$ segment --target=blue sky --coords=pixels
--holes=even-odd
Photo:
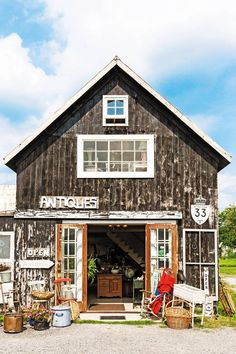
[[[227,5],[219,0],[198,1],[180,0],[148,0],[144,2],[140,0],[105,0],[84,2],[80,0],[0,0],[0,126],[3,133],[0,142],[0,184],[11,184],[15,182],[15,175],[3,163],[2,158],[31,133],[52,113],[57,109],[86,82],[112,59],[116,54],[154,88],[194,122],[227,151],[236,156],[235,134],[236,130],[236,106],[235,102],[236,84],[236,24],[235,17],[236,5],[234,0],[228,0]],[[219,200],[221,209],[236,202],[236,165],[233,158],[232,163],[219,174]]]

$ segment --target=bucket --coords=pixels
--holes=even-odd
[[[23,331],[23,314],[9,313],[8,313],[4,315],[4,326],[3,328],[5,333],[18,333]]]
[[[65,327],[71,325],[71,311],[69,306],[59,306],[61,305],[52,307],[51,308],[53,314],[52,317],[52,326],[57,327]]]

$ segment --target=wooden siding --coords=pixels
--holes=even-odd
[[[37,142],[36,146],[29,147],[27,153],[23,153],[17,167],[17,210],[39,209],[39,196],[44,195],[71,195],[100,196],[100,211],[151,211],[174,210],[183,212],[183,227],[197,227],[190,215],[190,206],[194,201],[195,197],[202,195],[213,208],[213,212],[204,227],[215,228],[217,217],[217,173],[218,161],[213,151],[198,140],[194,134],[181,126],[167,109],[158,103],[128,77],[115,71],[90,90],[83,99],[72,107],[70,111]],[[131,179],[78,179],[76,173],[77,161],[77,134],[125,134],[155,134],[155,178]],[[129,94],[129,127],[102,127],[102,94]]]

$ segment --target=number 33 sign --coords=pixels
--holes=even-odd
[[[206,205],[204,202],[206,201],[204,199],[198,200],[200,199],[196,199],[194,205],[191,205],[191,215],[193,219],[196,223],[200,225],[206,222],[209,217],[210,213],[210,205]]]

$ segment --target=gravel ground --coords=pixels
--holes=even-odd
[[[53,353],[59,354],[63,353],[94,354],[100,353],[105,354],[121,354],[125,353],[134,354],[140,353],[145,354],[169,354],[185,354],[189,353],[194,354],[210,354],[214,353],[221,354],[236,354],[236,330],[229,328],[217,330],[201,330],[197,329],[177,330],[166,328],[161,328],[157,325],[149,326],[108,325],[109,324],[73,324],[65,328],[51,328],[48,330],[39,332],[29,328],[18,334],[12,334],[4,333],[2,328],[0,328],[0,353],[8,354],[21,353],[27,354],[38,353],[48,354]]]

